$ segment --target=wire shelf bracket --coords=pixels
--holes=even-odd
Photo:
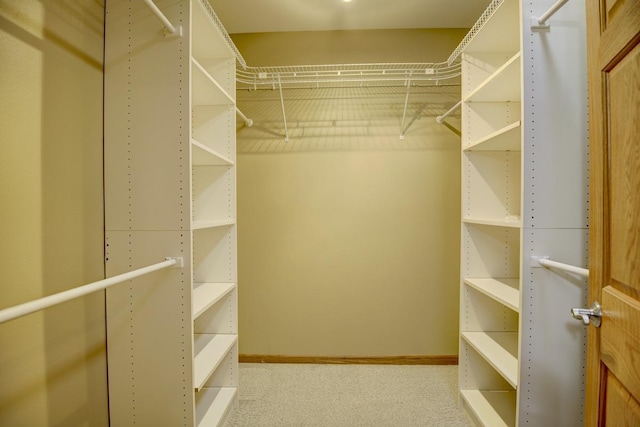
[[[411,83],[411,77],[410,75],[407,81],[407,88],[405,100],[403,113],[401,125],[401,130],[399,138],[402,142],[404,139],[406,130],[405,127],[405,121],[408,103],[410,93]]]
[[[285,110],[284,99],[282,89],[282,84],[280,80],[280,76],[278,74],[278,84],[280,97],[282,112],[284,125],[285,137],[285,142],[289,142],[289,138]]]

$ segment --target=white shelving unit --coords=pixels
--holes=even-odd
[[[155,4],[172,24],[182,28],[182,37],[165,37],[162,25],[142,1],[111,0],[107,2],[105,80],[105,191],[106,197],[107,275],[111,276],[170,256],[183,257],[185,266],[153,274],[107,292],[108,351],[111,426],[148,425],[197,426],[205,427],[223,425],[233,407],[238,405],[237,267],[235,137],[235,56],[216,25],[207,0],[156,0]]]
[[[551,30],[534,31],[529,28],[530,17],[540,16],[553,4],[553,0],[495,0],[490,6],[489,18],[475,27],[477,31],[462,51],[462,231],[461,236],[460,401],[472,421],[483,426],[553,425],[578,426],[583,425],[585,346],[585,329],[568,314],[571,307],[584,305],[586,301],[586,284],[584,280],[531,266],[531,256],[544,255],[583,267],[587,261],[588,189],[585,40],[584,5],[569,2],[551,21]]]

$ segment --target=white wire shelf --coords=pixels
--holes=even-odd
[[[249,67],[242,69],[237,66],[236,75],[237,82],[253,89],[266,88],[273,89],[281,84],[285,86],[298,85],[320,85],[345,83],[360,84],[368,83],[398,85],[406,85],[410,83],[429,82],[446,80],[461,76],[461,64],[457,63],[450,65],[443,63],[385,63],[351,64],[299,65],[293,66]]]
[[[429,63],[379,63],[304,65],[257,67],[249,67],[211,6],[204,0],[199,0],[204,9],[236,57],[236,90],[279,89],[284,131],[284,141],[288,142],[289,138],[283,92],[283,88],[299,89],[313,87],[407,87],[399,139],[404,141],[406,110],[411,88],[427,84],[441,85],[441,81],[459,78],[461,74],[461,62],[455,57],[445,62]],[[247,126],[252,126],[253,120],[240,113]],[[504,0],[493,0],[497,7]]]
[[[321,84],[370,83],[394,85],[406,85],[411,82],[430,81],[439,81],[459,77],[461,73],[461,66],[459,62],[453,61],[434,63],[385,63],[351,64],[298,65],[290,66],[254,67],[248,66],[218,17],[207,1],[199,0],[201,4],[235,55],[237,63],[236,72],[236,82],[253,89],[264,88],[272,89],[280,85],[289,87],[297,85]]]
[[[451,54],[448,59],[447,64],[452,64],[459,60],[459,58],[462,53],[485,25],[502,4],[505,0],[493,0],[461,42]]]

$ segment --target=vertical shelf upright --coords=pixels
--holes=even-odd
[[[111,276],[171,256],[182,257],[184,266],[132,281],[129,286],[110,289],[107,295],[108,351],[111,423],[115,426],[141,425],[222,426],[238,399],[237,242],[236,219],[235,122],[235,57],[225,37],[225,33],[207,0],[157,0],[155,4],[172,24],[181,28],[182,37],[166,37],[160,23],[143,2],[115,0],[107,2],[105,86],[105,180],[107,239],[107,275]]]
[[[584,11],[578,3],[562,9],[550,32],[529,29],[531,18],[545,12],[554,2],[545,0],[494,0],[469,35],[462,52],[462,197],[460,339],[459,382],[461,403],[472,421],[483,426],[552,425],[581,425],[585,333],[568,314],[571,307],[582,305],[587,292],[584,281],[537,268],[531,262],[531,256],[545,255],[582,266],[587,260],[588,187],[586,97],[586,63],[567,56],[585,57]]]

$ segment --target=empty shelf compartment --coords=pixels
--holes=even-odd
[[[196,392],[202,389],[207,381],[229,352],[237,341],[237,335],[211,334],[195,334],[194,350],[195,354],[194,367],[194,385]]]
[[[235,287],[235,283],[195,283],[192,297],[193,305],[193,319],[196,319],[209,308],[232,291]]]
[[[237,393],[236,387],[211,388],[207,387],[196,394],[196,426],[200,427],[219,426],[225,419],[228,415],[233,407],[233,403]]]
[[[518,332],[462,332],[460,336],[474,349],[513,387],[517,388],[518,368],[517,352],[518,338]]]
[[[487,427],[514,427],[516,416],[516,391],[494,391],[472,390],[461,390],[460,393],[466,407],[477,420],[483,425]]]

